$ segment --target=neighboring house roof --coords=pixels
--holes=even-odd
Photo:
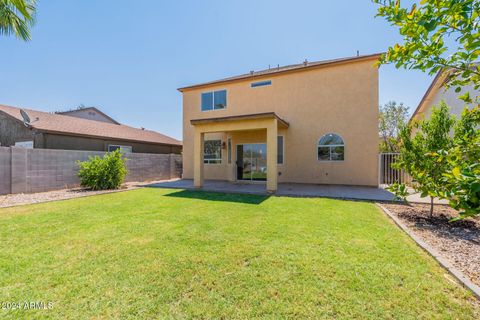
[[[87,107],[85,108],[81,108],[72,110],[64,111],[59,111],[54,113],[59,114],[66,115],[70,116],[70,114],[85,111],[92,111],[96,112],[100,114],[104,117],[108,119],[113,123],[117,124],[121,124],[115,120],[97,108],[95,107]]]
[[[154,131],[134,128],[124,125],[120,125],[73,117],[65,115],[50,113],[27,109],[23,109],[28,113],[31,121],[31,128],[41,132],[53,133],[63,135],[91,137],[92,138],[109,139],[131,141],[167,145],[182,145],[181,141],[172,138]],[[20,113],[20,108],[10,106],[0,105],[0,113],[3,113],[18,121],[23,123],[23,119]]]
[[[436,93],[444,86],[447,74],[447,73],[442,70],[436,74],[436,75],[433,80],[411,117],[410,120],[412,120],[418,116],[419,114],[424,112],[426,107],[430,105],[432,100],[435,96]]]
[[[283,73],[293,72],[333,65],[337,64],[341,64],[351,62],[356,62],[373,59],[378,59],[382,53],[376,53],[378,54],[364,55],[328,60],[309,62],[305,61],[304,63],[298,64],[289,65],[280,67],[273,67],[268,69],[257,71],[253,71],[249,73],[212,81],[179,88],[177,89],[181,91],[210,85],[226,83],[239,80],[250,79]]]

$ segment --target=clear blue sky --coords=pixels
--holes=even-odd
[[[182,86],[265,68],[269,65],[301,63],[305,58],[311,61],[356,55],[356,49],[362,54],[382,52],[390,45],[400,40],[396,30],[388,25],[382,18],[374,18],[376,7],[368,0],[330,1],[264,1],[169,1],[147,0],[137,1],[115,0],[39,0],[37,22],[33,29],[31,42],[24,43],[14,38],[0,37],[0,103],[47,111],[69,109],[81,104],[97,106],[119,122],[137,127],[146,127],[181,139],[181,94],[175,89]],[[395,70],[393,66],[382,66],[380,70],[380,100],[382,104],[390,100],[401,101],[414,109],[433,78],[418,71]]]

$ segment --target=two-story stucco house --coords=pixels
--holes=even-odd
[[[256,183],[265,181],[268,192],[276,192],[278,182],[378,186],[378,68],[374,65],[380,56],[376,54],[325,61],[311,62],[269,69],[200,84],[179,88],[183,95],[183,151],[184,179],[193,179],[195,187],[202,187],[204,179],[209,179]]]

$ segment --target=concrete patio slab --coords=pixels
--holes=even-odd
[[[393,201],[394,195],[390,192],[381,188],[357,186],[329,185],[304,184],[290,183],[279,183],[277,192],[274,195],[281,196],[312,197],[322,197],[344,199],[379,201]],[[232,193],[254,194],[265,195],[267,194],[264,183],[254,183],[250,184],[244,183],[235,183],[224,181],[205,180],[203,187],[199,190]],[[147,185],[147,187],[169,188],[180,189],[195,189],[193,185],[193,180],[184,179],[180,180],[164,182]]]

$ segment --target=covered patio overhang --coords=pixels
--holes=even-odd
[[[194,119],[190,121],[194,128],[194,164],[193,168],[194,178],[194,187],[201,188],[204,183],[204,137],[206,133],[258,130],[266,130],[267,164],[267,176],[266,187],[268,192],[276,192],[278,183],[277,182],[278,169],[277,168],[277,141],[278,129],[285,129],[289,127],[288,123],[273,112],[263,113],[199,119]]]

